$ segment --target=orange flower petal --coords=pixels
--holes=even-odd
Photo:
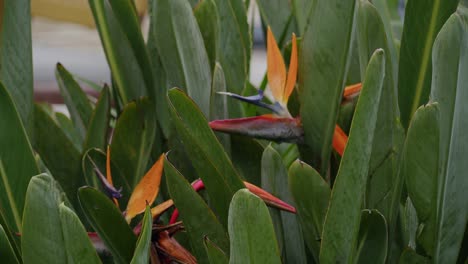
[[[280,50],[274,37],[270,27],[268,27],[267,36],[267,75],[269,83],[270,88],[273,96],[277,101],[282,102],[286,80],[286,67]]]
[[[151,209],[151,213],[153,220],[157,218],[174,204],[172,199],[170,199],[152,208]]]
[[[112,178],[111,169],[110,149],[110,148],[109,144],[107,147],[106,164],[106,179],[110,185],[114,187]],[[115,205],[120,209],[118,201],[116,198],[113,198],[113,201]]]
[[[152,167],[140,181],[134,190],[129,200],[126,211],[126,217],[127,222],[130,222],[132,218],[141,213],[145,210],[147,204],[152,204],[156,197],[159,191],[160,184],[163,170],[164,159],[164,155],[161,155],[160,157]]]
[[[297,42],[295,34],[293,32],[292,39],[292,48],[290,61],[288,74],[287,79],[286,87],[285,88],[283,98],[285,104],[286,104],[295,86],[297,78],[298,64]]]
[[[349,97],[355,95],[361,91],[362,87],[362,83],[358,83],[353,85],[347,86],[345,87],[343,95],[345,97]]]
[[[333,141],[332,143],[333,147],[337,152],[340,156],[342,156],[344,152],[348,139],[348,137],[341,128],[337,125],[336,124],[333,137]]]

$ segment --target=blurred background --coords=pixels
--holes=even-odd
[[[110,73],[98,33],[95,28],[93,18],[87,0],[31,0],[33,49],[34,81],[36,100],[42,101],[46,100],[53,103],[61,102],[58,94],[58,88],[54,72],[57,61],[62,63],[68,70],[76,75],[99,84],[110,81]],[[249,10],[254,30],[253,39],[253,48],[251,70],[251,82],[255,85],[260,84],[266,69],[266,55],[260,18],[255,5],[254,0]],[[142,29],[145,38],[149,27],[148,8],[148,0],[134,0],[141,20]]]

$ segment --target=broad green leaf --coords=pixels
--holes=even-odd
[[[208,263],[208,257],[203,244],[206,235],[225,252],[229,253],[229,240],[226,231],[208,206],[203,200],[200,195],[195,192],[192,187],[170,162],[166,159],[164,163],[167,186],[169,193],[180,213],[180,216],[188,233],[194,253],[199,263]]]
[[[169,87],[181,87],[194,100],[201,109],[205,116],[209,117],[211,84],[211,73],[209,61],[201,33],[196,20],[189,3],[185,0],[155,0],[155,7],[154,19],[157,26],[155,27],[156,43],[163,67],[166,71]]]
[[[84,140],[86,133],[91,117],[93,111],[91,103],[85,93],[71,74],[61,64],[57,64],[55,73],[57,81],[59,85],[60,91],[68,110],[70,114],[71,119],[80,137],[80,141]]]
[[[292,0],[293,7],[299,35],[302,37],[308,25],[308,19],[310,18],[310,14],[318,0]]]
[[[90,118],[83,149],[85,151],[91,148],[98,148],[104,150],[107,144],[107,134],[109,126],[110,118],[110,94],[109,89],[106,85],[103,89]]]
[[[401,187],[404,180],[398,177],[398,164],[400,151],[404,138],[404,131],[399,122],[399,112],[396,92],[395,75],[393,64],[395,59],[390,52],[385,52],[385,74],[381,98],[378,110],[377,122],[372,149],[372,154],[369,167],[369,171],[367,191],[365,199],[366,208],[371,208],[378,209],[389,222],[389,225],[394,226],[396,223],[396,216],[392,214],[395,209],[392,198],[397,197],[396,201],[398,201],[401,193]],[[382,48],[386,51],[391,49],[388,41],[385,27],[381,17],[375,7],[367,1],[360,1],[358,13],[358,44],[360,51],[361,72],[364,74],[370,58],[376,49]]]
[[[209,261],[210,264],[228,264],[229,260],[225,253],[207,237],[205,237],[204,242],[204,244]]]
[[[133,189],[146,172],[153,143],[155,138],[156,130],[156,125],[153,104],[146,98],[129,103],[125,106],[123,111],[119,117],[116,124],[111,145],[111,158],[114,163],[118,165],[123,175],[127,177],[128,182]]]
[[[94,148],[89,150],[83,155],[82,164],[82,169],[87,185],[91,186],[104,192],[104,190],[100,181],[94,170],[95,169],[95,165],[99,168],[100,172],[106,175],[106,155],[103,151]],[[113,182],[114,187],[118,189],[122,188],[122,196],[119,200],[119,204],[122,208],[126,208],[128,201],[132,191],[126,177],[122,174],[120,167],[113,161],[111,156],[111,171]]]
[[[435,42],[433,49],[433,71],[431,101],[438,102],[440,111],[440,150],[438,190],[437,213],[437,220],[435,230],[435,252],[431,255],[434,261],[452,263],[457,260],[458,253],[463,237],[463,231],[466,227],[468,220],[468,199],[466,199],[466,191],[468,187],[468,180],[465,176],[468,169],[468,164],[465,159],[468,155],[468,135],[466,131],[468,127],[468,120],[466,116],[468,109],[466,102],[468,98],[468,75],[463,73],[468,72],[468,8],[461,5],[456,14],[452,15],[441,30]]]
[[[367,68],[362,91],[356,107],[355,113],[351,127],[349,138],[332,191],[330,201],[329,207],[323,229],[323,233],[320,254],[320,262],[328,263],[333,262],[348,262],[352,260],[353,255],[353,251],[357,244],[358,233],[361,214],[361,208],[366,188],[369,166],[372,150],[372,146],[377,120],[377,115],[385,73],[385,54],[383,50],[378,49],[371,58]]]
[[[213,78],[210,102],[210,120],[217,120],[228,119],[229,115],[227,101],[228,97],[217,93],[222,92],[226,92],[226,83],[224,73],[222,66],[217,62],[214,67]],[[224,133],[215,133],[218,139],[223,146],[226,152],[229,154],[231,153],[231,135]]]
[[[233,197],[229,211],[229,222],[228,227],[230,239],[230,263],[281,263],[281,258],[275,235],[273,225],[267,208],[264,202],[246,189],[240,189]]]
[[[245,84],[248,78],[248,74],[252,42],[247,21],[247,16],[243,0],[214,0],[218,10],[220,32],[219,30],[218,51],[219,61],[223,68],[226,80],[227,91],[232,93],[241,94],[244,89]],[[241,105],[234,100],[228,100],[228,106],[230,117],[238,117],[242,116]]]
[[[235,135],[231,135],[231,158],[235,168],[239,173],[242,178],[252,184],[259,186],[261,185],[261,164],[262,154],[265,148],[256,139],[244,136]]]
[[[93,228],[98,234],[114,257],[114,260],[118,263],[129,263],[133,256],[137,239],[133,232],[124,219],[122,214],[109,198],[97,190],[91,187],[83,187],[78,190],[78,195],[81,206],[89,222]]]
[[[277,238],[282,254],[283,263],[307,263],[305,247],[298,216],[289,212],[285,212],[274,208],[270,208],[270,215],[272,216]],[[288,186],[288,172],[279,153],[270,145],[264,150],[261,160],[262,169],[261,174],[261,185],[264,190],[279,198],[280,200],[293,205],[293,199]]]
[[[290,190],[296,204],[296,208],[298,212],[299,219],[303,230],[304,239],[310,251],[313,255],[315,262],[318,262],[323,226],[329,203],[331,190],[329,186],[316,170],[307,164],[297,160],[290,166],[288,174],[289,174],[288,180]]]
[[[401,111],[401,118],[403,126],[407,128],[412,117],[417,108],[428,101],[431,87],[431,77],[432,67],[431,57],[434,41],[436,37],[443,25],[452,13],[456,10],[459,0],[429,0],[425,1],[409,0],[406,7],[403,32],[401,41],[398,80],[398,94],[399,104]]]
[[[284,40],[289,39],[291,35],[295,29],[295,22],[293,15],[293,7],[291,1],[273,0],[256,0],[262,20],[264,25],[270,27],[276,40],[277,40],[280,48],[284,45]]]
[[[140,20],[136,12],[134,3],[132,0],[122,1],[115,1],[107,0],[107,2],[111,8],[112,12],[115,16],[115,18],[124,34],[142,74],[146,87],[148,93],[149,89],[153,89],[153,84],[151,64],[149,59],[149,55],[144,41],[140,26]]]
[[[101,263],[101,262],[93,245],[87,234],[85,229],[77,215],[69,208],[65,204],[61,203],[59,206],[59,213],[61,228],[63,235],[64,244],[66,249],[66,254],[68,261],[67,263]]]
[[[417,240],[424,250],[430,254],[434,251],[435,242],[434,229],[436,221],[437,195],[439,167],[439,111],[437,104],[432,104],[419,108],[415,113],[408,129],[408,134],[403,154],[403,158],[401,166],[401,177],[406,180],[406,188],[409,196],[415,207],[420,223],[424,224],[424,228]]]
[[[383,215],[377,210],[363,210],[361,214],[361,221],[359,229],[359,233],[357,249],[355,257],[355,263],[386,263],[388,243],[388,234],[386,221]]]
[[[7,225],[15,232],[21,232],[21,218],[23,210],[28,183],[32,176],[39,173],[39,169],[36,163],[33,152],[20,116],[15,107],[15,103],[7,90],[0,81],[0,104],[1,108],[0,115],[0,189],[0,206]]]
[[[42,107],[35,105],[34,114],[34,122],[35,144],[34,148],[39,154],[42,160],[55,179],[57,180],[65,192],[75,208],[79,208],[76,193],[77,189],[85,184],[85,181],[81,173],[81,155],[79,151],[69,139],[64,132],[52,118]]]
[[[73,123],[69,117],[63,113],[57,112],[56,111],[54,115],[56,121],[62,130],[66,135],[68,139],[72,142],[76,149],[81,149],[83,144],[83,140],[79,133],[75,128],[75,127]]]
[[[327,172],[332,146],[332,139],[346,78],[346,70],[350,51],[356,0],[318,0],[309,16],[308,25],[303,37],[301,51],[301,59],[299,63],[299,81],[301,108],[301,117],[304,128],[305,142],[311,150],[312,157],[307,157],[323,176]]]
[[[3,227],[0,224],[0,259],[6,263],[12,263],[10,264],[20,263],[11,244],[10,243],[9,239]]]
[[[229,204],[235,192],[244,187],[243,183],[234,168],[223,148],[216,138],[203,115],[192,100],[182,91],[178,89],[171,89],[168,94],[169,105],[171,110],[172,118],[179,136],[184,143],[185,149],[193,165],[199,176],[204,182],[214,210],[223,225],[227,224]]]
[[[203,0],[195,7],[194,14],[198,23],[207,53],[210,63],[210,68],[214,69],[217,61],[218,55],[217,53],[218,51],[217,47],[219,38],[219,18],[217,8],[214,0]]]
[[[150,58],[152,64],[154,89],[148,94],[153,101],[156,107],[156,113],[159,126],[165,139],[170,138],[171,132],[171,124],[169,110],[167,103],[166,97],[168,89],[170,88],[167,82],[167,77],[157,47],[157,39],[158,37],[156,33],[158,25],[155,17],[156,13],[155,9],[156,1],[151,1],[150,8],[150,26],[148,34],[147,48]]]
[[[152,219],[150,207],[147,205],[144,216],[142,222],[143,224],[140,235],[137,242],[135,252],[132,259],[131,264],[147,264],[150,258],[150,252],[152,232],[152,224],[153,220]]]
[[[23,227],[21,243],[22,252],[22,256],[24,263],[56,263],[58,264],[67,263],[67,254],[66,247],[62,231],[62,224],[60,219],[59,206],[64,200],[64,196],[57,182],[50,176],[46,174],[41,174],[32,178],[28,187],[23,217]]]
[[[409,249],[404,250],[400,257],[398,264],[427,264],[431,263],[430,259],[427,258],[418,254],[412,249],[408,248]]]
[[[145,61],[142,54],[146,53],[146,48],[142,42],[139,27],[135,27],[136,14],[132,12],[132,8],[125,10],[121,10],[128,6],[129,1],[118,1],[98,0],[89,0],[89,4],[92,11],[111,72],[119,98],[124,105],[131,101],[147,94],[148,89],[154,88],[148,85],[151,74],[150,69],[141,68]],[[135,50],[135,47],[141,48],[141,50]]]
[[[1,24],[0,33],[0,80],[5,86],[11,95],[11,97],[14,102],[23,124],[29,133],[32,124],[33,98],[33,76],[32,53],[31,20],[31,15],[30,0],[17,0],[15,1],[2,1],[2,5],[3,11],[0,15]]]

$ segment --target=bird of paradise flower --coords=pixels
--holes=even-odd
[[[280,142],[303,143],[303,137],[304,133],[300,117],[292,117],[287,107],[289,99],[295,87],[297,78],[298,66],[298,61],[297,40],[295,34],[292,35],[292,47],[288,73],[286,73],[286,66],[279,48],[270,28],[268,26],[267,37],[267,74],[270,91],[274,99],[273,104],[268,104],[263,102],[264,93],[261,89],[258,95],[244,97],[233,93],[220,93],[239,100],[265,108],[273,112],[272,114],[243,118],[220,120],[215,120],[209,123],[210,127],[214,130],[221,132],[233,134],[239,134],[264,139]],[[344,131],[337,124],[335,127],[332,145],[335,150],[342,156],[348,139]],[[360,92],[362,85],[359,83],[354,85],[346,87],[343,94],[346,98],[351,97]]]

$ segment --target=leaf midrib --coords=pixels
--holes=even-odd
[[[419,107],[423,89],[425,78],[427,74],[427,70],[429,66],[431,56],[431,52],[433,44],[434,35],[436,30],[435,29],[436,24],[439,11],[440,7],[441,0],[436,0],[432,10],[431,17],[429,25],[429,30],[424,43],[425,43],[423,50],[423,55],[420,70],[418,74],[418,78],[416,83],[416,87],[415,94],[410,114],[412,115],[416,110]]]

